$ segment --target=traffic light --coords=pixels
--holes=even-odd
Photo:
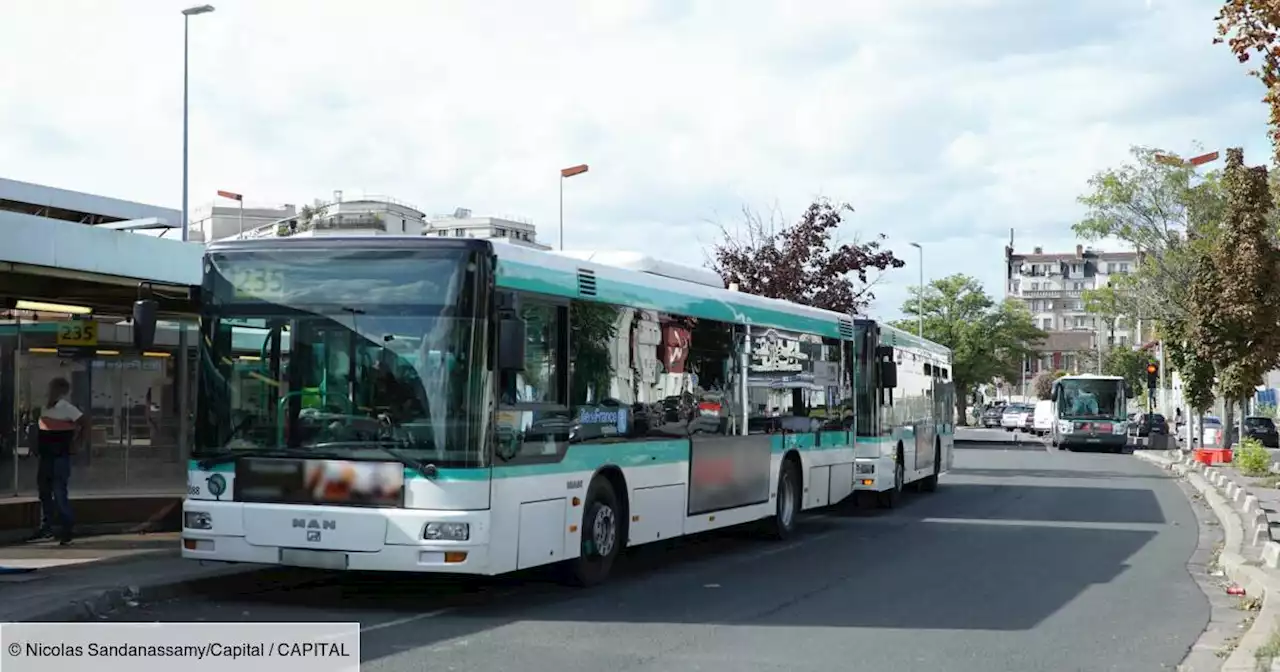
[[[1147,364],[1146,368],[1147,382],[1147,388],[1155,390],[1158,386],[1158,365],[1153,362]]]

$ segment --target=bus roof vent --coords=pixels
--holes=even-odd
[[[851,339],[854,337],[854,328],[851,320],[844,318],[839,318],[839,331],[842,338]]]
[[[597,283],[595,274],[593,270],[579,268],[577,272],[577,279],[579,295],[587,297],[595,297],[597,293]]]
[[[718,274],[708,269],[685,266],[634,252],[610,251],[570,251],[554,251],[558,255],[580,260],[593,262],[609,266],[721,289],[725,289],[725,284]]]

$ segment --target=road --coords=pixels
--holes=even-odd
[[[538,574],[503,580],[464,582],[408,577],[326,576],[307,586],[238,596],[218,592],[127,610],[111,617],[123,621],[360,621],[364,671],[452,670],[545,672],[680,671],[725,672],[866,669],[973,671],[1172,670],[1192,646],[1209,619],[1209,603],[1185,567],[1198,542],[1194,512],[1176,482],[1128,455],[1062,453],[1034,445],[989,444],[958,449],[954,471],[935,494],[910,494],[901,508],[886,513],[841,506],[805,517],[800,538],[786,543],[768,542],[744,532],[718,534],[635,553],[610,584],[586,591],[565,588]]]

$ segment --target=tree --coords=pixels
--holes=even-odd
[[[1280,32],[1280,3],[1275,0],[1227,0],[1215,18],[1217,25],[1217,35],[1213,43],[1226,43],[1241,63],[1248,63],[1254,55],[1260,56],[1261,62],[1247,73],[1259,79],[1266,91],[1262,101],[1269,108],[1269,133],[1273,146],[1273,158],[1280,166],[1280,45],[1277,41],[1277,36]]]
[[[1021,303],[1011,299],[997,304],[984,290],[980,282],[972,277],[959,274],[935,280],[925,287],[923,301],[919,301],[920,287],[911,288],[911,297],[904,302],[902,312],[910,317],[893,323],[896,327],[910,331],[917,329],[919,314],[923,312],[924,336],[951,349],[953,353],[952,376],[956,391],[956,412],[961,421],[967,423],[967,405],[977,388],[997,378],[1009,380],[1019,377],[1026,357],[1034,356],[1032,346],[1044,339],[1045,333],[1035,327],[1032,316]]]
[[[1135,390],[1140,390],[1146,388],[1146,367],[1152,359],[1145,350],[1134,350],[1127,348],[1114,348],[1106,353],[1103,364],[1103,371],[1108,375],[1121,376]]]
[[[764,222],[759,216],[746,210],[746,234],[735,235],[722,227],[722,241],[713,247],[710,265],[727,285],[736,284],[742,292],[790,301],[846,314],[854,314],[863,310],[875,297],[870,290],[874,283],[871,272],[903,267],[906,263],[881,247],[882,235],[864,243],[835,244],[831,238],[843,221],[844,214],[854,212],[851,206],[820,199],[811,204],[796,223],[779,227]]]
[[[1280,290],[1280,255],[1268,219],[1272,204],[1266,167],[1244,167],[1242,149],[1228,149],[1223,184],[1228,199],[1224,220],[1206,264],[1198,269],[1190,293],[1194,302],[1189,335],[1197,356],[1213,365],[1217,372],[1222,396],[1231,404],[1247,398],[1264,375],[1280,361],[1280,306],[1274,298]],[[1225,430],[1227,437],[1233,432],[1232,413],[1228,413]]]
[[[1046,370],[1038,374],[1033,381],[1033,389],[1037,398],[1041,400],[1048,400],[1052,398],[1052,392],[1053,384],[1060,378],[1066,375],[1065,371],[1050,371]]]
[[[1195,167],[1160,159],[1169,154],[1153,148],[1135,147],[1130,150],[1135,162],[1099,172],[1089,182],[1089,191],[1078,199],[1087,209],[1086,217],[1072,227],[1075,234],[1087,240],[1117,239],[1137,250],[1141,256],[1131,274],[1112,277],[1110,288],[1098,288],[1084,297],[1098,314],[1124,315],[1132,319],[1155,320],[1161,322],[1185,319],[1190,309],[1187,292],[1195,268],[1196,258],[1188,249],[1188,231],[1212,227],[1220,219],[1224,204],[1218,174],[1210,173],[1194,184]]]

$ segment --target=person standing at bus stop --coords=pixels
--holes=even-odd
[[[54,536],[53,528],[56,517],[60,530],[58,537],[62,546],[71,543],[73,519],[68,490],[72,454],[76,445],[88,438],[90,430],[90,419],[67,399],[72,388],[65,378],[58,377],[50,381],[46,402],[39,419],[37,448],[38,458],[37,482],[41,509],[41,525],[32,540],[50,539]]]

